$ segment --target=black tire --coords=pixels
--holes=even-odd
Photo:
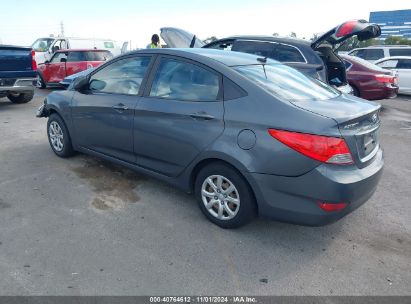
[[[356,87],[352,86],[354,96],[359,97],[360,97],[360,93],[358,89]]]
[[[42,76],[40,75],[42,74],[37,74],[36,83],[36,87],[40,89],[44,89],[46,88],[46,84]]]
[[[18,93],[14,94],[14,93],[6,95],[11,102],[18,104],[26,103],[32,100],[34,95],[34,91],[30,92]]]
[[[58,156],[64,158],[72,156],[74,153],[71,140],[70,135],[66,126],[63,120],[58,114],[54,113],[49,116],[49,117],[47,125],[47,134],[49,142],[50,145],[54,153]],[[61,131],[62,136],[62,140],[59,141],[63,144],[61,150],[56,147],[57,144],[53,144],[53,140],[51,137],[51,133],[50,129],[56,126],[56,124],[57,124]]]
[[[248,183],[240,173],[232,167],[222,162],[216,162],[205,166],[197,175],[195,182],[194,192],[200,208],[204,215],[212,222],[222,228],[238,228],[250,222],[256,216],[257,207],[254,195]],[[207,178],[212,176],[221,176],[226,179],[234,185],[238,193],[240,203],[236,215],[230,219],[219,219],[208,210],[203,200],[202,191],[203,184],[206,182]],[[216,213],[220,204],[215,203],[212,208]],[[206,200],[211,198],[204,198]]]

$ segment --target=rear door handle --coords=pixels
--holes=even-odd
[[[121,103],[118,104],[113,106],[112,108],[117,111],[122,112],[129,109],[128,108],[128,107]]]
[[[215,118],[215,117],[206,113],[201,112],[199,113],[194,113],[190,114],[190,117],[194,119],[209,120],[211,120]]]

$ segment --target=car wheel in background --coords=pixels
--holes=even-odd
[[[52,149],[55,154],[61,157],[68,157],[74,154],[70,137],[68,130],[63,120],[58,114],[54,113],[49,117],[47,125],[47,132],[50,145]]]
[[[44,89],[46,88],[46,84],[45,84],[44,80],[40,74],[37,74],[36,81],[36,87],[40,89]]]
[[[17,93],[11,93],[7,95],[8,98],[11,102],[16,103],[26,103],[32,100],[34,95],[34,90],[33,92]]]
[[[245,225],[255,217],[257,208],[255,199],[252,190],[242,175],[236,170],[230,166],[220,162],[216,162],[208,165],[202,169],[198,174],[195,183],[195,195],[198,201],[200,209],[203,213],[210,221],[223,228],[236,228]]]

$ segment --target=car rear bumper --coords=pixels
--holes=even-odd
[[[395,98],[397,95],[399,90],[398,86],[393,86],[389,85],[389,86],[382,85],[380,86],[371,88],[363,89],[363,91],[360,90],[361,97],[368,100],[373,100],[386,99]]]
[[[382,150],[379,150],[373,162],[367,167],[360,169],[354,166],[337,166],[324,164],[309,172],[301,176],[295,177],[289,177],[252,173],[251,175],[253,187],[258,202],[259,214],[262,216],[281,221],[312,226],[320,226],[334,222],[356,209],[367,201],[375,191],[381,176],[384,163]],[[319,206],[319,202],[336,203],[348,203],[347,207],[341,211],[335,211],[329,212],[322,210]]]
[[[4,91],[17,92],[22,92],[33,91],[36,80],[36,78],[23,78],[19,79],[9,78],[1,78],[0,81],[0,91]]]

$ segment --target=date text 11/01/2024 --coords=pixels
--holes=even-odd
[[[195,297],[187,296],[160,296],[156,297],[150,297],[150,303],[257,303],[256,297],[240,296],[235,296],[231,297],[223,296],[193,296]]]

